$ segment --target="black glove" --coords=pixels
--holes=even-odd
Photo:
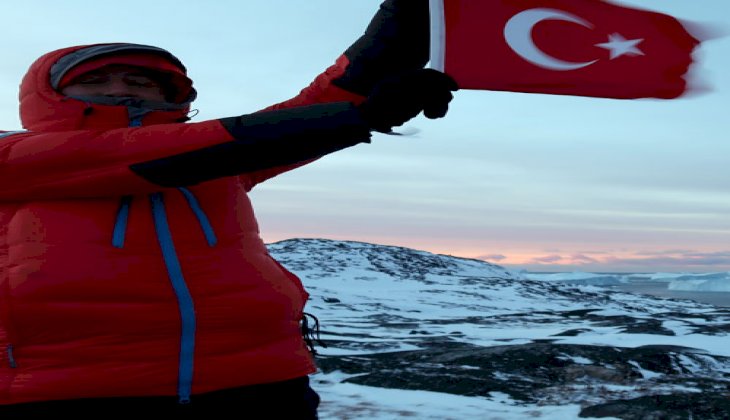
[[[362,117],[372,130],[386,133],[391,132],[393,126],[399,126],[418,115],[422,111],[427,118],[432,119],[444,117],[448,110],[448,104],[453,98],[452,91],[458,91],[458,86],[452,78],[443,72],[431,69],[419,69],[386,79],[376,84],[367,98],[359,107]]]
[[[366,30],[344,53],[348,60],[345,72],[333,80],[334,84],[348,91],[366,96],[378,81],[404,72],[424,68],[429,59],[430,35],[429,0],[384,0],[370,22]]]

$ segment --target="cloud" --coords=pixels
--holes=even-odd
[[[666,254],[658,253],[653,257],[645,257],[646,254],[636,254],[638,257],[613,257],[607,258],[605,262],[613,264],[629,264],[645,266],[656,266],[660,265],[667,266],[725,266],[730,265],[730,251],[708,252],[700,252],[686,251],[681,253],[671,254]]]
[[[611,251],[606,250],[600,251],[599,251],[579,250],[578,253],[583,255],[587,254],[596,255],[604,255],[611,254]]]
[[[600,261],[596,259],[586,255],[582,254],[574,254],[569,257],[564,257],[560,255],[556,254],[553,254],[540,257],[534,257],[531,261],[532,264],[549,264],[559,262],[565,264],[582,265],[600,263]]]
[[[626,256],[592,256],[584,254],[574,254],[567,256],[556,254],[534,257],[530,260],[528,264],[569,264],[575,266],[582,266],[603,264],[617,266],[655,267],[659,266],[670,267],[697,267],[730,266],[730,251],[712,252],[704,252],[685,251],[681,253],[668,253],[664,252],[648,253],[644,252]]]
[[[726,257],[730,258],[730,251],[721,251],[719,252],[711,252],[707,253],[693,252],[686,253],[687,258],[688,257],[709,258],[721,258]]]
[[[559,255],[555,254],[551,255],[541,257],[537,257],[533,258],[531,263],[541,264],[542,263],[555,263],[555,262],[563,260],[563,257]]]
[[[507,258],[506,256],[499,254],[493,254],[489,255],[482,255],[477,257],[477,259],[479,259],[487,261],[501,261]]]
[[[597,259],[587,256],[583,254],[575,254],[570,257],[570,258],[574,264],[589,264],[598,263],[601,262]]]
[[[669,250],[649,251],[640,251],[635,253],[635,255],[644,256],[651,256],[670,255],[683,254],[687,254],[695,252],[694,250],[678,249],[667,249]]]

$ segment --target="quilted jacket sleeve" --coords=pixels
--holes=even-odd
[[[352,127],[363,122],[353,107],[363,102],[374,86],[383,79],[411,70],[423,68],[428,61],[429,51],[429,0],[384,0],[362,35],[337,58],[334,63],[291,99],[272,105],[255,114],[222,119],[223,125],[236,141],[208,149],[203,153],[195,152],[142,163],[132,167],[136,172],[162,185],[168,186],[198,182],[238,171],[243,184],[249,189],[267,179],[310,162],[329,153],[355,144],[352,139],[357,138],[359,143],[369,141],[369,131],[362,124],[357,135],[334,140],[333,134],[341,129],[325,129],[333,120],[348,121],[345,125]],[[209,168],[203,173],[191,173],[188,168]],[[333,114],[345,115],[344,109],[351,107],[346,118],[336,118]],[[329,117],[317,121],[316,114]],[[280,136],[284,133],[289,133],[284,140]],[[325,138],[317,138],[327,131]],[[247,164],[239,162],[245,157]]]
[[[205,145],[227,141],[231,138],[220,125],[212,122],[193,124],[155,125],[146,127],[105,130],[87,130],[17,134],[0,139],[0,201],[18,201],[86,197],[97,197],[152,192],[161,188],[133,173],[129,167],[135,162],[168,154],[189,151]]]
[[[154,192],[163,187],[187,186],[226,176],[240,175],[249,189],[259,182],[333,152],[369,140],[370,134],[354,105],[362,101],[379,80],[406,70],[424,67],[428,58],[428,0],[385,0],[364,33],[326,70],[296,96],[257,113],[195,123],[168,124],[100,131],[78,131],[55,133],[30,133],[13,135],[0,140],[0,201],[85,197],[95,197]]]
[[[263,169],[293,165],[369,140],[370,132],[351,103],[332,103],[263,112],[231,118],[193,123],[166,124],[98,131],[87,130],[49,133],[29,133],[12,135],[0,140],[0,201],[17,201],[68,198],[113,196],[154,192],[164,187],[186,186],[226,176],[257,172]]]

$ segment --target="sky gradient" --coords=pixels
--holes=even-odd
[[[408,136],[373,135],[372,143],[347,149],[257,186],[251,195],[266,243],[296,237],[342,239],[408,247],[439,253],[483,259],[508,267],[542,271],[574,271],[709,272],[730,270],[730,123],[726,109],[730,101],[730,37],[723,36],[702,43],[691,75],[707,87],[704,92],[673,100],[622,100],[484,91],[458,91],[445,120],[414,119],[401,129]],[[17,114],[17,85],[30,64],[43,53],[65,46],[103,42],[134,42],[160,46],[173,52],[185,63],[199,93],[196,121],[249,113],[293,96],[336,59],[363,31],[381,1],[283,0],[193,2],[184,0],[128,1],[123,4],[81,0],[58,1],[26,0],[5,9],[0,31],[3,57],[0,74],[0,130],[21,129]],[[730,26],[730,3],[726,0],[634,0],[623,2],[727,31]]]

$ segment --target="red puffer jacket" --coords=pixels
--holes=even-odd
[[[270,256],[262,240],[246,193],[260,182],[342,148],[369,141],[370,134],[354,104],[362,100],[378,80],[402,71],[424,67],[428,58],[428,2],[424,0],[385,0],[365,32],[333,65],[293,99],[253,114],[186,124],[193,89],[175,104],[148,103],[142,100],[64,97],[56,90],[67,72],[88,59],[112,54],[153,56],[166,61],[164,70],[186,79],[184,66],[166,50],[133,44],[102,44],[69,48],[48,53],[33,64],[21,84],[21,117],[26,133],[0,133],[0,405],[39,401],[101,397],[176,395],[184,403],[196,394],[220,389],[285,380],[313,373],[315,366],[298,327],[307,295],[299,280]]]
[[[351,102],[361,99],[329,83],[347,66],[345,58],[290,101],[255,114],[196,123],[183,123],[189,104],[149,109],[143,104],[99,104],[62,96],[51,85],[52,66],[63,57],[80,51],[90,57],[109,48],[110,44],[75,47],[49,53],[32,65],[21,86],[21,117],[27,132],[7,134],[0,141],[0,404],[47,400],[117,396],[178,395],[183,402],[196,393],[294,378],[314,372],[315,366],[301,336],[299,323],[307,295],[299,280],[268,255],[246,193],[258,182],[332,151],[368,140],[369,133]],[[150,47],[128,44],[111,44],[118,53],[166,54]],[[318,102],[330,104],[301,106]]]

